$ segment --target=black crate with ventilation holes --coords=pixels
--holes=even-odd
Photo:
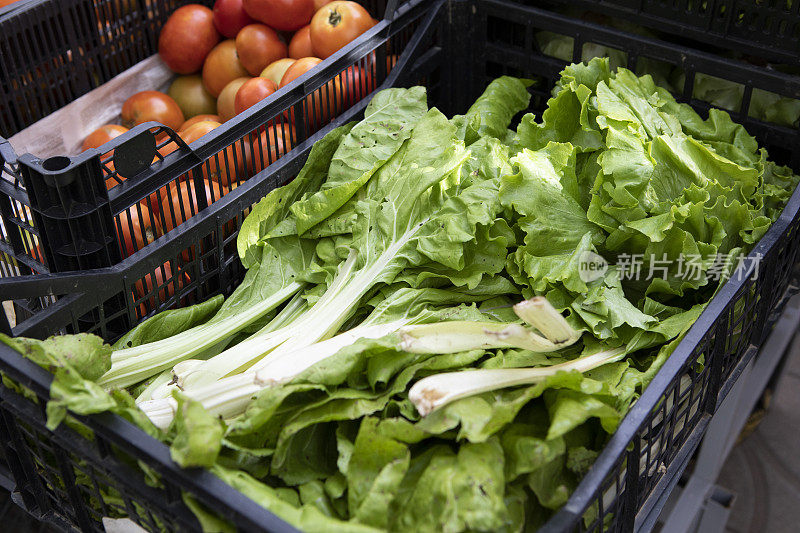
[[[765,61],[787,64],[795,67],[800,66],[800,6],[792,0],[520,0],[530,5],[545,5],[567,10],[571,15],[576,9],[585,11],[583,15],[595,20],[602,20],[613,25],[623,21],[637,25],[678,43],[693,42],[698,49],[711,49],[720,54],[738,53],[757,63]]]
[[[753,260],[724,285],[628,413],[570,499],[543,527],[544,531],[629,531],[649,527],[699,442],[710,419],[745,365],[754,357],[789,295],[796,291],[796,266],[800,244],[800,190],[795,192],[778,220],[752,250]],[[107,414],[77,418],[52,432],[45,428],[44,404],[52,376],[7,348],[0,348],[0,370],[8,378],[0,391],[0,433],[16,501],[38,517],[66,527],[100,531],[101,517],[127,515],[148,529],[189,530],[197,526],[186,505],[186,495],[246,531],[288,531],[292,528],[206,471],[180,469],[170,460],[168,448],[121,418]],[[533,78],[531,112],[541,112],[566,61],[542,53],[535,35],[555,29],[581,45],[590,41],[622,51],[631,70],[656,60],[684,70],[687,85],[675,95],[704,114],[710,105],[692,98],[691,84],[699,72],[743,85],[745,96],[758,89],[789,97],[800,96],[800,79],[768,69],[605,27],[596,23],[505,0],[442,0],[426,4],[426,11],[402,20],[411,36],[383,86],[427,85],[430,103],[448,114],[463,113],[493,78],[506,74]],[[250,206],[275,187],[287,182],[301,167],[312,144],[331,127],[358,118],[365,105],[363,101],[306,140],[256,178],[248,180],[180,228],[114,266],[88,271],[0,280],[0,291],[15,299],[58,297],[44,312],[16,325],[13,334],[41,337],[62,332],[87,330],[113,341],[118,334],[117,322],[134,324],[141,318],[137,308],[152,298],[155,310],[196,303],[218,293],[229,294],[244,275],[235,252],[236,231]],[[771,157],[800,171],[799,131],[749,117],[749,95],[732,115],[770,151]],[[134,298],[135,284],[168,265],[173,273],[187,273],[170,287],[159,283],[164,299],[153,290],[144,298]],[[356,51],[366,58],[383,43],[371,39]],[[184,269],[181,252],[196,249],[199,258]],[[579,59],[582,47],[574,46],[574,57]]]

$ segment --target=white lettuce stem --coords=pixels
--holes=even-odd
[[[408,331],[419,335],[414,340],[430,345],[438,351],[430,350],[424,353],[452,353],[481,347],[492,348],[504,347],[509,344],[519,347],[522,342],[552,351],[576,341],[579,334],[552,317],[552,312],[561,317],[546,300],[524,313],[526,321],[538,323],[543,331],[552,334],[547,321],[558,324],[557,334],[568,333],[569,340],[555,344],[519,324],[455,321],[416,326],[406,326],[411,319],[403,319],[387,323],[361,326],[323,341],[289,348],[289,342],[283,344],[243,373],[204,382],[195,381],[192,387],[184,387],[185,382],[179,385],[188,397],[199,402],[211,413],[226,419],[241,414],[257,392],[263,388],[288,382],[302,372],[323,361],[363,338],[371,339],[384,337],[399,330],[402,334],[397,348],[405,350]],[[170,411],[174,414],[177,404],[168,394],[153,394],[150,401],[141,402],[139,406],[157,425],[171,423]],[[290,327],[296,333],[304,327],[301,320]],[[186,376],[190,376],[200,368],[195,365]],[[530,318],[535,313],[547,315],[543,318]]]
[[[513,308],[515,312],[524,322],[537,328],[544,336],[539,335],[525,326],[516,324],[469,321],[457,321],[408,326],[400,329],[401,341],[400,346],[402,350],[413,353],[428,353],[441,354],[478,349],[519,348],[539,352],[552,352],[575,343],[580,337],[580,333],[572,328],[563,317],[545,298],[536,297],[517,304]]]
[[[188,397],[201,403],[209,413],[227,419],[237,416],[243,412],[256,393],[266,387],[289,381],[300,373],[363,338],[379,338],[394,332],[409,321],[400,320],[390,323],[359,327],[321,342],[286,353],[282,357],[269,358],[270,364],[257,371],[251,371],[219,379],[204,386],[186,390],[184,394]],[[171,396],[146,400],[138,403],[139,408],[147,414],[156,426],[166,429],[172,421],[177,409],[177,403]]]
[[[344,348],[353,344],[360,339],[374,339],[389,335],[408,323],[410,319],[405,319],[383,324],[358,327],[323,341],[289,352],[282,353],[276,357],[274,353],[269,357],[264,359],[257,371],[259,380],[269,385],[284,383],[289,381],[300,373],[334,355]]]
[[[212,323],[197,326],[172,337],[159,341],[112,352],[112,368],[97,382],[106,389],[128,387],[172,367],[176,364],[199,354],[252,323],[276,307],[302,289],[303,285],[293,282],[261,302],[237,314]]]
[[[354,273],[357,251],[351,250],[349,257],[342,265],[334,281],[317,303],[288,326],[261,336],[255,336],[236,345],[208,360],[206,364],[200,365],[187,374],[178,376],[177,385],[185,391],[206,385],[219,379],[251,369],[258,370],[260,361],[276,354],[289,353],[333,336],[351,314],[362,298],[375,284],[400,251],[413,237],[423,224],[417,224],[398,238],[373,261]]]
[[[520,302],[512,308],[522,320],[538,329],[546,338],[555,344],[569,345],[577,341],[580,335],[552,305],[546,298],[539,296]]]
[[[266,328],[259,333],[226,350],[186,373],[176,373],[177,385],[184,390],[204,386],[224,377],[245,371],[260,359],[285,342],[295,336],[308,339],[309,344],[318,341],[313,336],[312,325],[314,321],[322,321],[336,317],[336,306],[330,309],[332,301],[335,305],[336,297],[351,278],[356,258],[355,252],[351,252],[350,257],[345,261],[328,289],[315,305],[290,321],[287,320],[287,325],[276,329]],[[339,313],[348,310],[339,308]]]
[[[504,388],[536,384],[561,371],[577,371],[582,373],[592,369],[621,359],[625,354],[624,347],[597,353],[574,360],[546,367],[505,369],[479,369],[437,374],[419,380],[409,391],[409,398],[423,417],[434,411],[458,399]]]

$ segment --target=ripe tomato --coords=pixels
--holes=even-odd
[[[157,236],[161,233],[161,227],[159,221],[151,215],[150,209],[142,203],[131,205],[126,211],[119,213],[119,222],[114,224],[117,232],[118,240],[121,241],[123,256],[126,257],[134,253],[154,241]]]
[[[155,91],[143,91],[133,95],[123,104],[122,113],[122,121],[124,126],[130,128],[149,121],[156,121],[176,131],[180,128],[184,121],[184,115],[177,103],[166,94]]]
[[[326,5],[315,13],[310,25],[310,38],[315,55],[323,59],[327,58],[376,24],[374,20],[364,8],[356,2],[345,0],[337,0]]]
[[[217,105],[218,114],[220,118],[220,122],[226,122],[236,115],[235,106],[235,97],[240,87],[246,82],[252,78],[248,77],[241,77],[232,81],[223,89],[218,98]]]
[[[295,33],[292,38],[289,45],[288,52],[290,58],[297,59],[305,57],[311,57],[315,55],[311,45],[310,34],[310,26],[306,25]]]
[[[270,79],[279,87],[282,78],[286,71],[295,61],[295,59],[285,58],[274,62],[269,65],[260,73],[260,77]]]
[[[117,137],[128,131],[128,128],[118,125],[111,124],[109,125],[104,125],[90,134],[83,142],[81,150],[85,151],[92,148],[98,148]]]
[[[253,143],[253,166],[256,173],[261,171],[287,152],[292,149],[296,141],[296,134],[293,126],[289,124],[278,124],[268,127]]]
[[[204,114],[195,116],[185,122],[181,127],[179,133],[183,132],[195,124],[205,121],[221,122],[219,116],[215,114]]]
[[[200,167],[204,180],[211,180],[227,188],[233,182],[243,181],[248,178],[251,170],[251,150],[248,142],[237,142],[216,154],[203,163]],[[221,125],[217,122],[206,121],[196,124],[183,132],[181,136],[188,145]]]
[[[172,182],[165,187],[166,194],[161,193],[161,209],[165,222],[164,229],[167,233],[196,214],[199,210],[194,179],[184,181]],[[212,194],[212,184],[207,180],[203,180],[207,204],[211,205],[213,198],[220,198],[222,194],[218,185]]]
[[[314,9],[315,13],[322,7],[327,4],[333,1],[334,0],[314,0]]]
[[[144,278],[137,281],[134,285],[134,295],[137,300],[145,299],[138,307],[140,319],[146,316],[149,311],[156,309],[160,304],[165,302],[174,295],[176,288],[180,290],[184,284],[189,282],[190,278],[185,272],[173,277],[171,265],[169,261],[164,263],[161,267],[156,268],[153,274],[147,274]],[[158,291],[158,301],[155,300],[155,291]]]
[[[165,24],[161,31],[158,46],[160,56],[170,69],[179,74],[191,74],[200,70],[206,57],[219,41],[221,37],[214,24],[212,11],[206,7],[196,4],[189,4],[174,11]]]
[[[213,18],[215,26],[220,33],[225,37],[231,39],[235,39],[239,31],[246,26],[255,22],[244,10],[242,0],[216,0],[213,9]]]
[[[304,57],[296,60],[285,72],[278,87],[284,87],[323,61],[315,57]]]
[[[342,80],[338,76],[306,97],[305,112],[309,120],[309,127],[320,126],[329,120],[341,111],[343,105],[342,92]],[[287,69],[281,81],[280,87],[284,87],[320,63],[321,59],[312,57],[300,58]]]
[[[278,89],[273,81],[266,78],[257,77],[249,80],[243,84],[237,92],[235,99],[235,108],[236,114],[241,113],[272,94]]]
[[[342,82],[344,105],[347,109],[362,99],[376,88],[375,81],[371,73],[363,68],[355,65],[344,70],[340,75],[341,82]]]
[[[209,93],[204,87],[201,75],[190,75],[176,78],[171,85],[167,94],[174,99],[181,109],[184,115],[184,117],[188,119],[201,114],[216,114],[216,98]]]
[[[314,0],[243,0],[244,8],[251,17],[262,22],[279,31],[294,31],[309,23],[314,13]]]
[[[248,72],[240,62],[236,48],[236,44],[234,40],[227,40],[218,44],[209,54],[203,66],[202,78],[206,88],[215,98],[218,98],[221,92],[229,82],[241,77],[248,77]]]
[[[262,24],[251,24],[242,29],[237,36],[235,42],[240,62],[251,75],[257,76],[271,63],[287,56],[287,47],[274,30]]]

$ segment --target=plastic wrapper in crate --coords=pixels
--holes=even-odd
[[[762,260],[723,287],[633,407],[568,502],[545,525],[547,531],[586,531],[631,530],[655,505],[687,460],[732,381],[768,332],[777,309],[793,289],[792,269],[798,256],[800,192],[796,191],[780,218],[752,251]],[[2,389],[2,411],[6,427],[5,450],[21,498],[32,511],[88,529],[97,529],[97,518],[107,514],[127,514],[150,529],[181,527],[193,521],[184,502],[199,503],[247,530],[291,530],[276,518],[207,472],[180,471],[169,459],[167,448],[116,416],[85,417],[51,433],[45,429],[42,403],[47,397],[49,375],[7,349],[0,349],[0,365],[9,378],[33,391],[27,393],[11,385]],[[504,74],[534,78],[532,111],[540,111],[566,62],[541,52],[535,35],[556,28],[579,44],[598,42],[625,52],[629,67],[637,71],[643,58],[682,67],[689,81],[698,71],[756,88],[793,96],[800,88],[800,80],[774,71],[717,57],[542,10],[499,0],[430,3],[430,11],[400,22],[415,30],[386,83],[401,86],[427,84],[430,102],[449,114],[463,112],[492,78]],[[0,282],[0,288],[15,298],[32,298],[50,294],[63,296],[44,312],[15,327],[14,334],[42,336],[79,327],[83,319],[93,331],[113,340],[113,322],[123,315],[134,322],[141,299],[133,299],[133,284],[168,260],[177,265],[182,250],[200,250],[198,268],[168,300],[155,304],[156,309],[197,302],[217,292],[228,292],[242,277],[237,257],[226,248],[235,241],[235,227],[228,235],[227,223],[238,227],[247,208],[273,187],[286,182],[300,168],[311,144],[325,133],[320,130],[257,179],[248,180],[209,208],[207,217],[199,217],[140,252],[111,267],[87,273],[65,274]],[[800,162],[791,147],[797,146],[799,131],[753,120],[745,109],[734,114],[775,158],[800,170]],[[332,126],[357,117],[364,101],[334,121]],[[127,308],[110,314],[105,309],[114,298],[125,300]],[[691,89],[682,96],[702,112],[709,105],[691,98]],[[374,40],[357,51],[364,58],[380,44]]]
[[[369,0],[362,2],[371,14],[387,18],[295,82],[187,146],[173,131],[153,123],[142,125],[106,144],[102,152],[93,149],[74,156],[62,153],[25,154],[6,138],[18,139],[26,130],[58,137],[63,123],[84,119],[108,103],[108,85],[129,91],[162,87],[143,86],[133,90],[135,81],[145,79],[139,69],[152,65],[160,70],[149,77],[169,81],[169,72],[155,55],[161,26],[182,1],[74,0],[54,2],[30,1],[0,19],[0,209],[0,277],[87,269],[113,265],[147,245],[153,238],[173,230],[272,163],[375,89],[392,69],[407,36],[397,35],[387,38],[397,2]],[[190,269],[198,259],[190,248],[181,252],[182,265],[141,281],[138,292],[142,295],[163,282],[181,285],[189,273],[178,275],[177,268]],[[55,297],[14,301],[15,320],[21,321],[54,302]],[[364,41],[376,37],[386,40],[385,45],[354,62],[348,55]],[[76,151],[81,138],[62,142]],[[150,312],[153,306],[142,305],[137,319]]]

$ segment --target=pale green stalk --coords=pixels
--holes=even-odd
[[[597,353],[574,360],[546,367],[503,369],[478,369],[438,374],[426,377],[414,384],[409,392],[409,398],[423,417],[433,411],[459,399],[499,389],[539,383],[561,371],[577,371],[582,373],[603,365],[620,360],[626,354],[623,347]]]
[[[199,354],[252,323],[302,289],[302,284],[293,282],[261,302],[240,313],[220,320],[198,326],[163,340],[112,352],[112,368],[97,382],[105,388],[123,388],[137,383],[172,367],[176,364],[193,356]]]
[[[269,364],[265,365],[258,371],[250,371],[220,379],[203,386],[183,391],[186,396],[201,403],[209,413],[227,419],[237,416],[243,412],[256,393],[264,388],[289,381],[303,371],[337,353],[342,349],[363,338],[378,338],[390,334],[409,322],[405,319],[383,324],[360,327],[323,341],[286,353],[279,357],[268,357]],[[167,429],[177,411],[177,403],[173,397],[161,397],[139,402],[138,407],[146,413],[157,427]]]
[[[293,351],[327,338],[334,334],[349,317],[362,298],[376,282],[401,250],[424,224],[424,222],[414,226],[403,234],[381,253],[376,260],[353,275],[352,271],[354,266],[357,252],[352,249],[348,259],[341,268],[334,281],[319,301],[302,316],[286,327],[262,336],[256,336],[228,349],[183,376],[178,376],[178,385],[184,390],[204,386],[216,380],[247,370],[280,347],[281,353]]]

